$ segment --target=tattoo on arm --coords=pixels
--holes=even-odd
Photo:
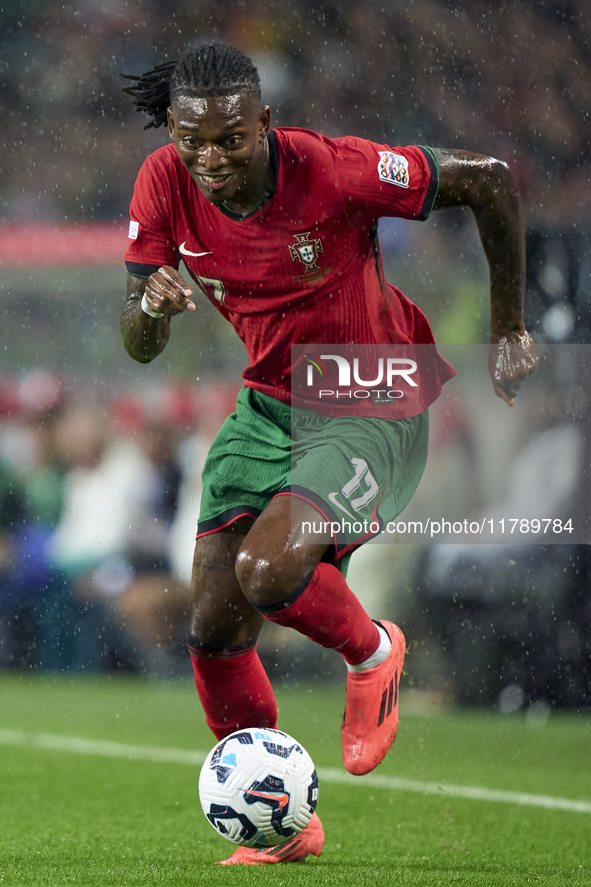
[[[120,325],[123,346],[132,358],[142,363],[148,363],[160,354],[166,345],[170,335],[170,318],[166,317],[159,319],[152,318],[141,309],[141,301],[147,285],[148,280],[128,274],[127,289],[127,299],[121,317]]]

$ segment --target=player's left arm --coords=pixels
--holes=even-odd
[[[433,208],[438,209],[468,205],[474,213],[484,251],[490,268],[491,316],[491,345],[489,353],[489,370],[496,394],[511,406],[525,378],[536,371],[538,362],[533,341],[524,326],[523,311],[525,284],[525,237],[520,197],[515,181],[507,165],[494,158],[461,150],[433,149],[439,165],[439,188]]]

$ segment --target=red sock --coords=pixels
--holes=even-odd
[[[380,641],[379,631],[348,586],[344,577],[334,565],[319,562],[315,569],[311,580],[305,589],[293,602],[282,608],[274,607],[259,608],[266,618],[281,625],[293,628],[322,646],[339,651],[349,664],[360,664],[376,651]]]
[[[277,707],[273,689],[254,646],[231,654],[211,655],[189,646],[196,686],[206,717],[206,721],[218,741],[238,729],[253,727],[275,728],[277,721]]]

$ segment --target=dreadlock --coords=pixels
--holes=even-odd
[[[181,96],[199,97],[224,96],[242,93],[261,101],[260,81],[257,69],[249,58],[233,47],[225,44],[212,43],[185,50],[179,60],[171,61],[157,66],[140,76],[123,74],[125,78],[136,82],[122,90],[133,97],[136,111],[148,114],[153,119],[143,128],[158,127],[166,124],[167,110],[173,100]]]

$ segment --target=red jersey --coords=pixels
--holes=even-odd
[[[129,273],[146,277],[163,265],[178,267],[181,258],[195,282],[219,311],[231,322],[246,347],[250,363],[243,373],[245,384],[281,401],[318,410],[318,404],[291,397],[292,347],[316,344],[433,344],[431,328],[420,309],[384,278],[377,238],[377,221],[382,215],[422,220],[428,217],[438,190],[438,168],[431,150],[414,146],[394,148],[353,137],[331,139],[299,128],[278,128],[269,134],[271,162],[276,165],[276,185],[265,204],[244,219],[211,203],[202,194],[183,165],[173,143],[157,150],[146,159],[138,175],[131,205],[130,241],[125,257]],[[353,413],[402,419],[421,412],[438,397],[443,383],[456,373],[432,347],[427,367],[418,369],[420,384],[411,404],[376,408],[365,402],[356,403]],[[331,413],[324,402],[322,412],[337,415],[353,412],[342,400]]]

